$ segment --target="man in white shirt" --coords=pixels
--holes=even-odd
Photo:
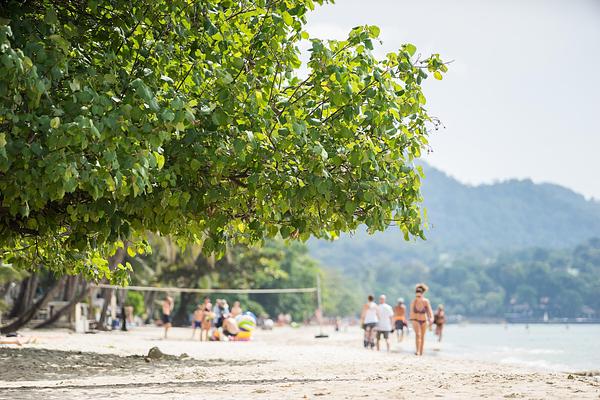
[[[386,296],[382,294],[379,298],[379,302],[378,309],[377,313],[379,318],[377,325],[377,337],[376,346],[377,350],[380,350],[380,339],[382,335],[386,342],[387,351],[390,352],[390,343],[389,336],[393,329],[393,315],[394,315],[392,307],[386,303]]]

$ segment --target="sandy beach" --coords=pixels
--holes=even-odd
[[[413,346],[412,339],[394,347],[391,353],[367,351],[360,347],[360,332],[355,329],[340,333],[329,332],[330,338],[315,339],[316,328],[280,328],[269,332],[257,331],[252,342],[202,342],[190,340],[191,329],[174,328],[168,341],[160,339],[162,331],[158,328],[140,328],[127,332],[110,332],[94,334],[75,334],[65,330],[36,331],[39,342],[20,347],[5,345],[0,346],[0,399],[125,399],[129,398],[170,399],[192,398],[213,399],[290,399],[325,398],[343,399],[366,398],[380,399],[443,398],[517,398],[537,399],[558,398],[600,399],[600,380],[598,376],[582,376],[566,372],[548,372],[507,365],[451,358],[429,347],[424,357],[418,358],[412,354]],[[157,359],[144,358],[154,345],[169,356]]]

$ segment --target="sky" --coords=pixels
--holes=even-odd
[[[438,82],[431,77],[424,86],[429,113],[441,119],[446,128],[430,137],[433,152],[425,158],[429,163],[465,183],[473,184],[486,183],[515,178],[554,183],[568,187],[590,198],[600,198],[600,0],[339,0],[335,3],[319,7],[308,16],[307,30],[311,36],[326,39],[344,39],[353,27],[366,24],[380,26],[382,43],[374,50],[379,57],[396,50],[404,43],[413,43],[423,56],[438,52],[443,59],[452,62],[444,79]]]

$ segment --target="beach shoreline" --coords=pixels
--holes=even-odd
[[[414,344],[411,336],[399,347],[396,343],[391,353],[368,351],[361,348],[357,330],[329,334],[329,338],[315,339],[316,328],[277,328],[272,331],[257,331],[252,342],[202,342],[190,340],[191,329],[174,328],[168,340],[161,340],[162,329],[154,327],[144,327],[125,332],[116,331],[93,334],[75,334],[65,330],[27,331],[22,333],[38,336],[39,342],[20,347],[5,345],[0,348],[0,399],[109,398],[113,399],[144,398],[179,399],[183,398],[224,399],[233,397],[246,399],[363,398],[474,398],[600,398],[600,377],[538,370],[525,367],[444,356],[442,352],[433,351],[432,335],[425,356],[417,357],[412,354]],[[148,359],[144,357],[153,346],[172,356],[165,359]]]

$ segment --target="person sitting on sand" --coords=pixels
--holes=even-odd
[[[398,297],[397,304],[394,308],[394,327],[396,331],[397,341],[402,342],[404,338],[404,328],[406,327],[408,333],[408,324],[406,318],[406,307],[404,303],[404,299]]]
[[[173,310],[174,306],[174,301],[172,297],[168,296],[163,300],[162,307],[162,320],[164,328],[165,328],[164,333],[164,338],[166,339],[168,334],[168,330],[172,327],[172,319],[171,314]]]
[[[192,324],[193,330],[192,335],[192,339],[193,341],[195,335],[196,329],[200,329],[200,340],[202,340],[202,331],[201,326],[202,328],[203,312],[203,306],[199,304],[198,304],[196,309],[193,314],[192,319]]]
[[[378,314],[378,308],[374,301],[374,296],[369,294],[367,303],[364,304],[362,309],[360,322],[364,330],[364,338],[363,343],[365,348],[369,348],[373,349],[375,344],[374,341],[374,331],[379,319]]]
[[[215,305],[213,309],[214,319],[215,328],[219,330],[222,326],[224,318],[224,316],[229,314],[229,309],[225,299],[217,299]]]
[[[234,337],[238,335],[240,331],[236,319],[230,314],[223,319],[222,334],[221,339],[224,340],[224,338],[230,338]]]
[[[423,355],[424,339],[428,323],[429,321],[429,329],[431,329],[433,318],[433,312],[429,300],[424,297],[424,293],[429,289],[423,282],[416,285],[415,291],[416,295],[410,306],[410,317],[415,335],[416,347],[416,355]]]
[[[242,314],[242,310],[241,305],[239,301],[235,301],[231,309],[231,316],[235,318],[236,317],[241,314]]]
[[[437,309],[434,316],[434,323],[436,326],[435,331],[435,335],[438,336],[438,342],[441,342],[442,338],[443,329],[445,322],[445,318],[444,305],[440,304]]]

